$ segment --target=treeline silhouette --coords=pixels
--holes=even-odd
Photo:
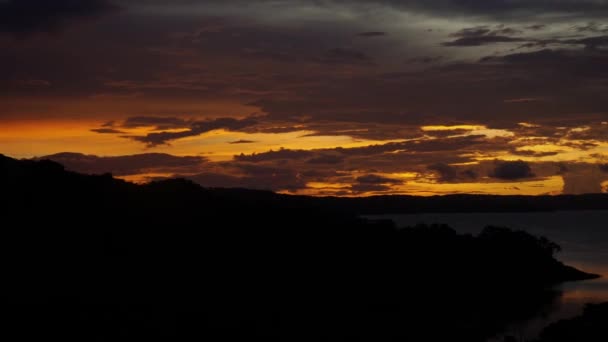
[[[270,341],[394,341],[423,336],[423,340],[482,341],[502,330],[510,321],[523,319],[555,305],[558,294],[548,287],[555,283],[596,277],[560,263],[553,257],[560,247],[546,239],[499,227],[488,227],[478,236],[460,235],[446,225],[424,225],[399,229],[390,221],[371,221],[360,218],[352,208],[332,204],[325,199],[284,196],[268,192],[203,188],[191,182],[179,179],[138,185],[118,180],[108,174],[95,176],[66,172],[61,165],[48,161],[15,160],[0,155],[0,170],[3,268],[2,307],[4,331],[25,340],[59,338],[64,341],[137,341],[198,340],[225,341],[259,339]]]

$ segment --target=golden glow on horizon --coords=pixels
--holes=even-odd
[[[148,147],[144,144],[124,137],[130,135],[142,136],[152,131],[154,127],[124,128],[115,128],[123,133],[116,134],[103,134],[92,132],[90,128],[100,128],[104,121],[67,120],[59,121],[50,119],[46,121],[7,122],[0,127],[0,139],[1,153],[18,158],[38,157],[63,152],[73,152],[101,156],[115,156],[148,153],[165,153],[177,156],[204,156],[212,162],[227,162],[233,160],[235,155],[244,154],[262,153],[283,148],[290,150],[314,150],[363,147],[409,140],[374,140],[356,139],[346,135],[330,136],[321,136],[306,130],[283,133],[253,133],[228,131],[221,129],[172,141],[167,145]],[[405,194],[426,196],[456,193],[509,194],[532,195],[560,193],[564,187],[564,181],[560,175],[517,182],[500,182],[487,178],[482,178],[475,181],[448,183],[438,182],[437,177],[424,169],[424,165],[411,165],[421,171],[409,171],[386,173],[369,171],[360,165],[355,168],[347,169],[338,177],[307,183],[307,189],[298,190],[297,194],[316,195],[366,196],[385,194]],[[510,140],[513,149],[468,151],[459,155],[472,161],[450,164],[454,167],[473,166],[497,160],[508,161],[522,160],[529,162],[573,162],[604,163],[608,162],[608,143],[592,141],[596,146],[579,147],[590,141],[563,138],[556,140],[540,137],[522,137]],[[355,177],[373,173],[379,176],[403,181],[403,184],[378,184],[388,189],[380,191],[352,192]],[[423,126],[423,130],[442,130],[469,129],[464,135],[483,134],[489,137],[507,136],[514,133],[500,130],[490,130],[482,126]],[[126,180],[141,183],[151,179],[174,176],[161,170],[154,170],[153,172],[119,177]],[[484,175],[490,174],[489,166],[480,166],[486,168],[479,174]],[[608,191],[608,181],[601,183],[603,191]],[[419,138],[410,140],[435,140],[441,138]],[[185,129],[174,129],[166,131],[181,132]],[[347,177],[352,177],[352,181],[344,181]],[[579,133],[587,128],[579,128]],[[219,167],[220,172],[227,170]],[[395,153],[389,150],[386,154]]]
[[[510,137],[514,136],[514,133],[507,130],[499,129],[491,129],[486,126],[482,125],[453,125],[449,126],[443,125],[430,125],[419,127],[424,132],[447,132],[454,131],[454,136],[484,135],[490,138],[501,137]],[[463,134],[460,131],[468,131]]]
[[[442,125],[429,125],[427,126],[422,126],[421,129],[423,131],[446,131],[467,130],[471,131],[476,130],[482,130],[487,129],[487,127],[482,125],[454,125],[450,126]]]
[[[467,135],[484,135],[489,138],[506,137],[512,137],[516,134],[507,130],[497,129],[492,129],[484,128],[482,129],[477,129],[473,130],[466,134]]]
[[[539,125],[531,123],[523,122],[519,122],[518,125],[522,127],[529,128],[535,128],[540,127]]]
[[[390,185],[391,189],[390,194],[397,195],[431,196],[451,194],[490,194],[513,195],[557,195],[561,193],[564,186],[564,182],[561,176],[546,177],[548,178],[527,181],[511,182],[491,182],[487,180],[473,183],[438,183],[420,180],[407,181],[403,184]],[[385,195],[387,192],[372,191],[360,193],[350,191],[352,184],[348,183],[327,183],[315,182],[307,184],[308,189],[302,189],[295,192],[289,191],[282,191],[280,193],[316,196],[331,196],[335,195],[352,197],[361,196],[366,196]]]
[[[270,150],[289,149],[303,150],[324,149],[328,149],[340,147],[346,148],[363,147],[382,143],[397,142],[402,140],[388,140],[386,141],[354,139],[348,136],[325,136],[313,135],[313,131],[299,131],[284,133],[251,133],[237,132],[222,130],[215,130],[196,137],[190,137],[182,139],[173,143],[172,149],[179,150],[179,149],[193,151],[203,149],[208,152],[203,154],[213,161],[227,161],[232,159],[234,155],[242,154],[262,153]],[[246,140],[253,141],[253,143],[237,144],[231,144],[231,142]]]
[[[605,160],[599,157],[608,153],[608,143],[598,143],[598,146],[584,150],[579,149],[564,145],[548,145],[545,147],[537,150],[540,152],[544,151],[549,152],[554,152],[553,148],[559,148],[560,150],[557,154],[553,155],[539,156],[536,157],[532,156],[529,157],[525,156],[505,156],[503,160],[513,160],[536,161],[559,162],[576,162],[599,163],[605,163]],[[528,149],[526,146],[524,150]]]
[[[146,153],[166,153],[178,156],[203,155],[213,161],[230,161],[234,155],[241,154],[261,153],[282,148],[302,150],[363,147],[376,144],[403,141],[401,140],[389,140],[385,141],[357,139],[347,136],[328,136],[314,135],[312,131],[297,131],[285,133],[249,133],[228,131],[221,129],[173,141],[168,145],[148,147],[141,143],[124,137],[130,135],[144,135],[150,132],[150,127],[141,127],[134,129],[117,128],[124,133],[116,134],[101,134],[91,131],[91,128],[100,127],[102,122],[50,121],[40,122],[7,123],[0,127],[0,143],[3,147],[2,153],[18,158],[31,158],[63,152],[76,152],[101,156],[111,156]],[[253,141],[251,143],[231,144],[243,140]],[[181,128],[173,131],[183,131]]]
[[[0,143],[3,153],[16,158],[28,158],[53,154],[63,152],[78,152],[87,154],[106,155],[122,155],[143,152],[142,145],[134,141],[107,134],[101,134],[90,131],[91,127],[100,127],[98,122],[83,122],[67,121],[61,122],[49,121],[41,122],[5,123],[0,128]]]
[[[171,173],[142,173],[142,174],[122,176],[114,176],[115,178],[122,179],[129,182],[140,184],[148,183],[156,178],[160,178],[159,179],[172,177],[175,175]]]

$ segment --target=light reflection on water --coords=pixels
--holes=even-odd
[[[502,226],[527,231],[534,235],[546,237],[562,246],[562,252],[556,257],[565,263],[585,271],[602,275],[601,279],[579,282],[572,282],[561,284],[556,288],[563,293],[549,312],[545,312],[531,320],[512,324],[506,333],[521,339],[535,338],[541,330],[552,322],[577,316],[581,313],[586,303],[608,302],[608,226],[608,211],[561,211],[555,212],[508,213],[438,213],[372,216],[372,218],[392,219],[400,227],[415,225],[419,223],[434,224],[447,224],[460,233],[478,234],[486,225]],[[501,335],[491,341],[502,341]]]

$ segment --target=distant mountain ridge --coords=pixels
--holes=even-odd
[[[174,184],[178,181],[188,185],[192,191],[199,191],[227,198],[250,201],[254,203],[259,199],[274,202],[279,206],[292,204],[297,206],[330,208],[342,212],[356,213],[361,215],[382,214],[398,214],[436,212],[518,212],[541,211],[576,210],[608,210],[608,194],[560,195],[525,196],[507,195],[483,195],[463,194],[426,197],[401,195],[352,198],[334,197],[312,197],[275,194],[269,191],[232,188],[204,188],[188,180],[171,180],[159,181],[143,187],[161,187],[165,184]],[[36,165],[57,171],[65,169],[58,163],[47,160],[17,160],[0,155],[0,159],[4,165],[12,165],[16,168],[32,167]],[[113,182],[123,187],[136,187],[114,178]],[[168,155],[158,154],[148,154],[148,158],[168,158]],[[65,172],[77,178],[77,172]],[[108,173],[104,177],[112,177]],[[176,160],[176,165],[182,161]]]

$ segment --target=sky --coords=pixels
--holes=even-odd
[[[271,190],[283,193],[322,196],[364,196],[390,194],[435,195],[459,193],[520,195],[600,193],[608,190],[608,1],[602,0],[196,0],[0,0],[0,153],[17,158],[43,158],[62,162],[68,169],[93,174],[108,172],[130,181],[144,182],[171,177],[185,177],[207,187],[240,187]]]

